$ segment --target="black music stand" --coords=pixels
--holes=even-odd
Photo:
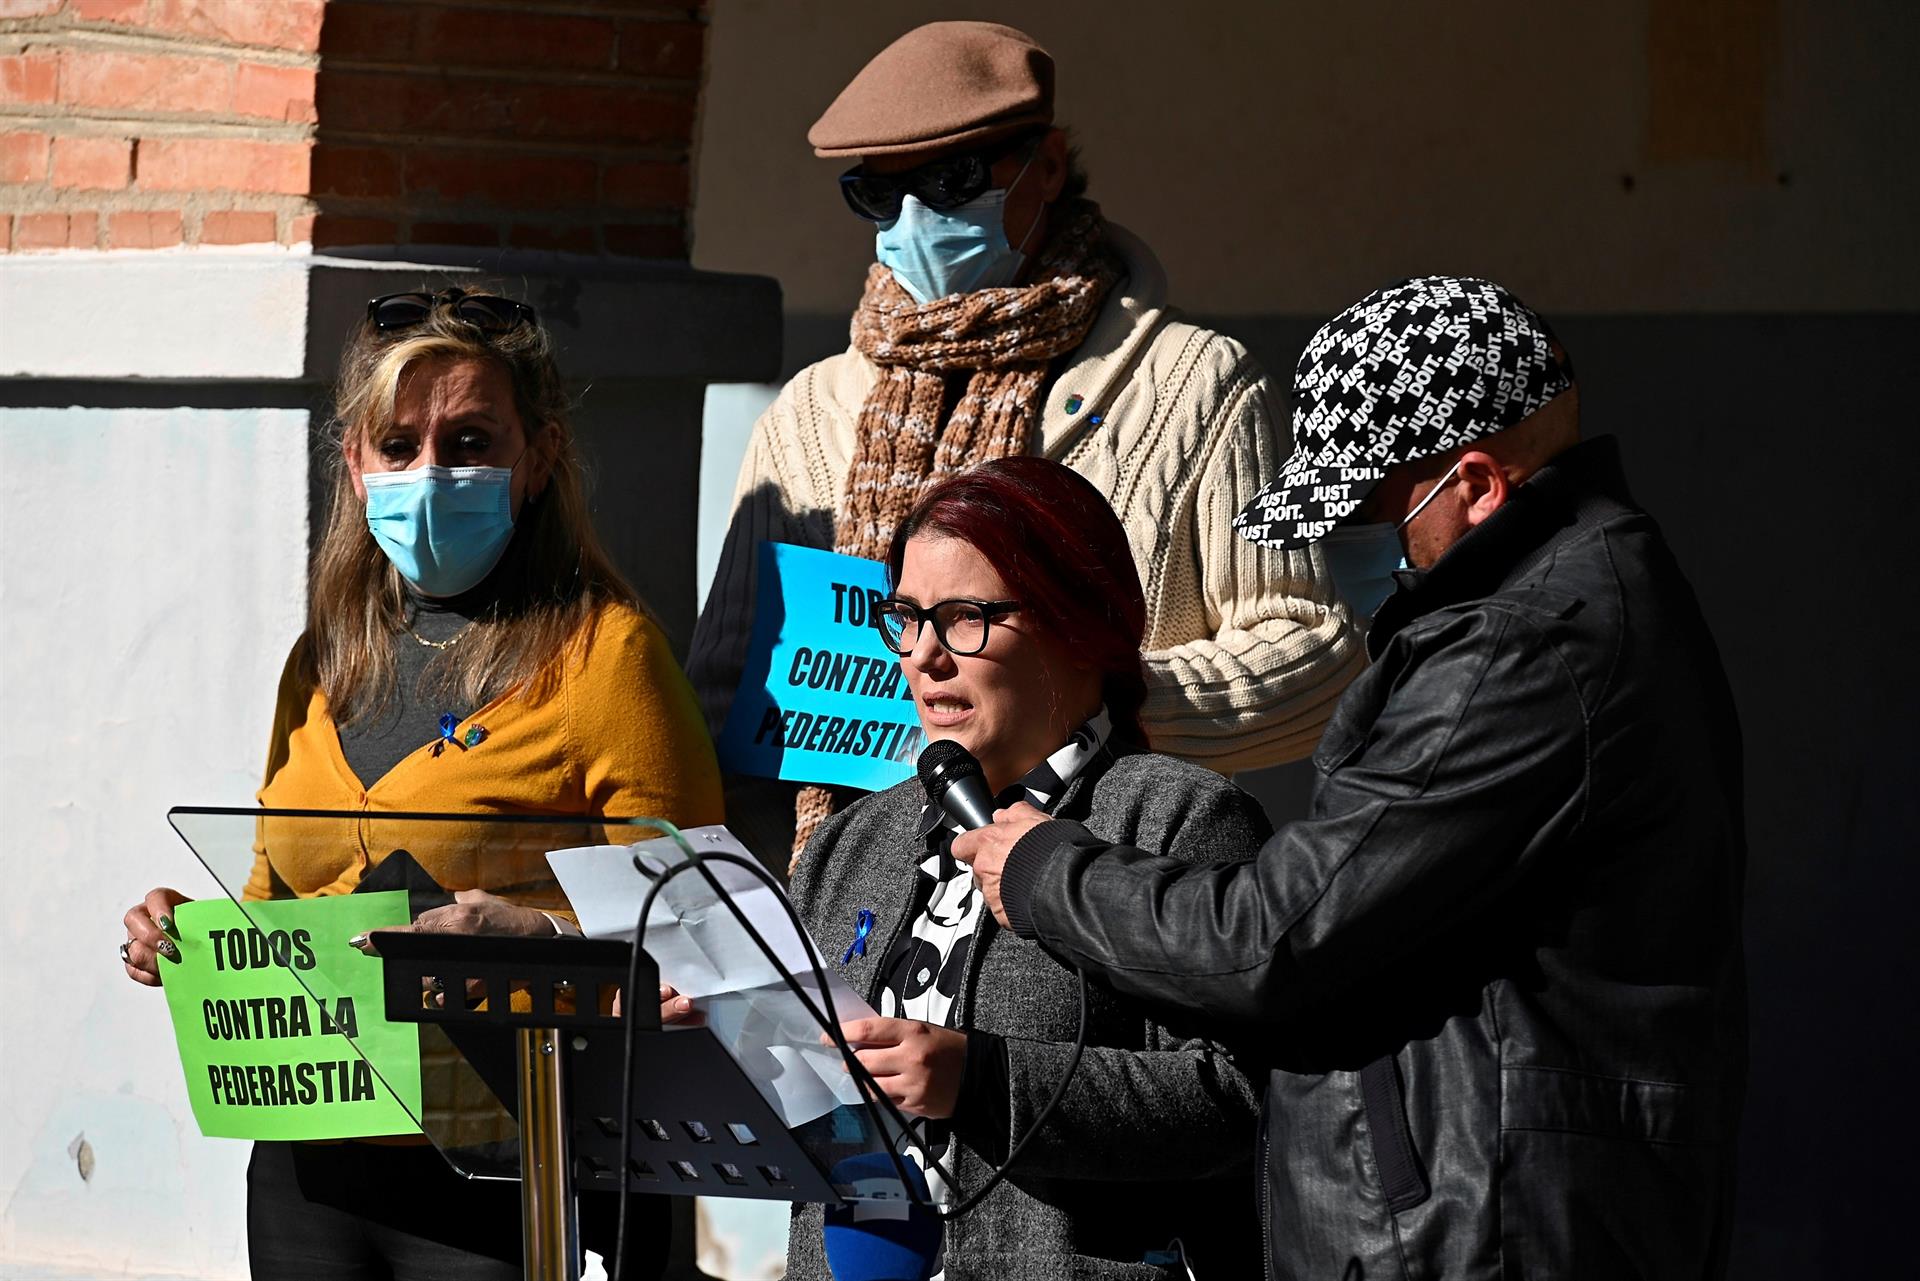
[[[379,931],[372,937],[384,963],[385,1017],[391,1022],[436,1023],[519,1123],[527,1276],[542,1281],[570,1281],[578,1276],[578,1229],[572,1211],[574,1189],[591,1186],[618,1191],[626,1161],[634,1192],[837,1203],[843,1198],[819,1160],[794,1137],[718,1038],[705,1028],[663,1029],[653,999],[629,1003],[642,1043],[634,1054],[632,1131],[622,1136],[620,1089],[625,1050],[623,1020],[610,1014],[614,994],[628,983],[631,945],[620,941]],[[639,959],[639,992],[657,988],[658,968],[645,953]]]

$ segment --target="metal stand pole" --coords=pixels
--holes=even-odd
[[[555,1029],[523,1028],[516,1031],[519,1074],[519,1117],[522,1169],[523,1262],[527,1281],[580,1281],[580,1257],[562,1089],[560,1033]]]

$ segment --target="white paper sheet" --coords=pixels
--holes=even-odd
[[[818,1026],[700,871],[688,871],[667,882],[649,912],[643,947],[656,960],[662,980],[693,999],[715,1033],[789,1128],[806,1123],[842,1104],[859,1104],[860,1095],[834,1047],[820,1044]],[[687,858],[676,842],[664,837],[627,846],[592,846],[553,851],[546,855],[587,936],[632,939],[641,907],[659,874]],[[810,997],[824,1009],[810,966],[819,953],[812,940],[796,933],[782,893],[743,868],[715,862],[707,868]],[[841,1022],[875,1016],[872,1008],[822,960],[835,1014]],[[753,858],[726,828],[715,826],[687,829],[682,834],[697,851],[719,850]],[[636,854],[653,875],[635,869]]]

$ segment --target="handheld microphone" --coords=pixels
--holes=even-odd
[[[921,1170],[903,1154],[898,1160],[884,1152],[869,1152],[846,1158],[834,1166],[831,1177],[835,1184],[854,1184],[856,1190],[884,1194],[885,1199],[835,1203],[824,1206],[824,1248],[834,1281],[929,1281],[939,1257],[942,1230],[938,1215],[925,1204],[930,1192]],[[901,1185],[898,1168],[903,1164],[911,1181],[911,1192]]]
[[[917,761],[917,773],[929,800],[950,818],[969,830],[991,826],[995,806],[980,765],[970,751],[955,740],[935,740],[923,750]]]

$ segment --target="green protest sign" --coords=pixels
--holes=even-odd
[[[289,1140],[349,1138],[419,1132],[419,1045],[416,1025],[384,1021],[381,961],[350,949],[346,940],[365,931],[405,924],[410,917],[404,891],[250,903],[245,913],[229,899],[210,899],[181,904],[174,914],[181,960],[159,964],[193,1111],[203,1134],[212,1137]]]

